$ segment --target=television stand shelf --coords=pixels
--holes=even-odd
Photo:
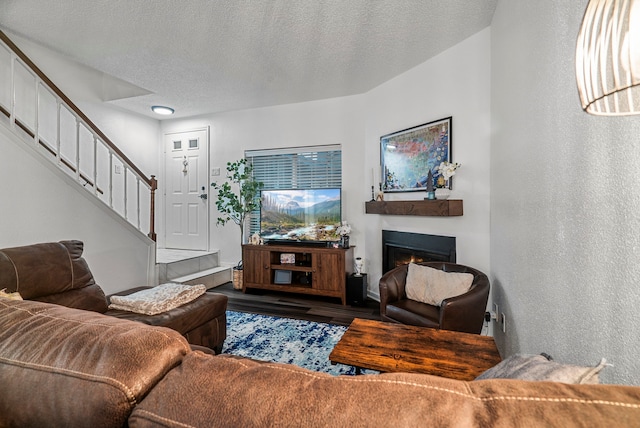
[[[314,246],[284,245],[242,245],[244,270],[243,285],[243,293],[248,289],[264,289],[340,298],[343,305],[346,305],[346,278],[351,272],[353,264],[353,247],[347,248],[330,248]]]

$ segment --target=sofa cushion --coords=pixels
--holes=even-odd
[[[0,298],[0,384],[2,388],[0,395],[0,426],[124,426],[132,409],[167,372],[180,363],[184,355],[190,351],[186,340],[173,330],[124,321],[92,312],[32,301],[19,301]]]
[[[444,299],[457,296],[463,294],[468,291],[473,281],[473,275],[469,273],[453,272],[446,272],[426,266],[410,263],[408,267],[408,271],[405,288],[407,297],[412,300],[436,306],[440,306]]]
[[[388,425],[407,427],[442,426],[472,427],[625,426],[640,419],[640,388],[608,385],[571,385],[556,383],[536,383],[513,380],[490,380],[482,382],[467,382],[421,374],[396,373],[356,376],[333,376],[283,364],[259,363],[245,359],[206,355],[195,351],[185,357],[182,364],[167,375],[134,410],[129,420],[129,427],[172,427],[221,425],[243,427],[358,427]]]
[[[535,355],[515,354],[502,361],[498,364],[479,375],[475,380],[494,379],[498,378],[509,379],[517,379],[535,381],[548,381],[578,384],[595,384],[599,383],[599,373],[605,367],[606,363],[604,359],[594,367],[586,367],[559,363],[551,360],[542,355]]]
[[[107,303],[103,292],[95,283],[93,276],[86,262],[82,256],[84,244],[80,241],[75,240],[52,243],[42,243],[19,247],[0,249],[0,289],[6,288],[7,292],[19,292],[23,299],[34,300],[40,300],[76,308],[104,312],[107,308]],[[65,295],[69,291],[80,290],[86,287],[93,287],[92,291],[86,294],[90,299],[85,299]]]

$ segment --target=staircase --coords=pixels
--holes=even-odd
[[[118,215],[152,241],[156,241],[154,207],[157,181],[153,175],[147,176],[21,51],[6,34],[0,31],[0,122],[16,136],[54,165],[78,186],[101,202],[109,210]]]
[[[158,185],[154,175],[147,176],[63,93],[0,29],[0,126],[6,129],[19,145],[43,159],[64,180],[81,191],[115,217],[120,218],[122,224],[143,240],[151,255],[146,266],[147,280],[151,286],[157,279],[158,283],[177,282],[188,284],[203,284],[208,288],[213,288],[232,280],[232,267],[219,265],[218,251],[154,250],[156,238],[155,227],[155,192]],[[156,255],[154,273],[153,251]]]
[[[232,279],[232,266],[220,266],[218,256],[218,250],[204,251],[181,250],[175,249],[158,249],[156,253],[156,267],[158,280],[160,284],[168,282],[177,282],[191,285],[200,284],[204,284],[207,289],[213,288],[231,281]]]

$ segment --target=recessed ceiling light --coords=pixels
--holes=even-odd
[[[153,112],[154,112],[161,115],[171,115],[174,113],[174,109],[169,107],[163,106],[152,106],[151,108]]]

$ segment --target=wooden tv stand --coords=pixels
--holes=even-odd
[[[341,298],[342,305],[346,305],[346,276],[351,273],[353,265],[353,246],[348,249],[290,245],[243,245],[243,263],[244,267],[243,284],[243,293],[249,288],[273,290]],[[293,263],[281,263],[283,253],[295,261]]]

